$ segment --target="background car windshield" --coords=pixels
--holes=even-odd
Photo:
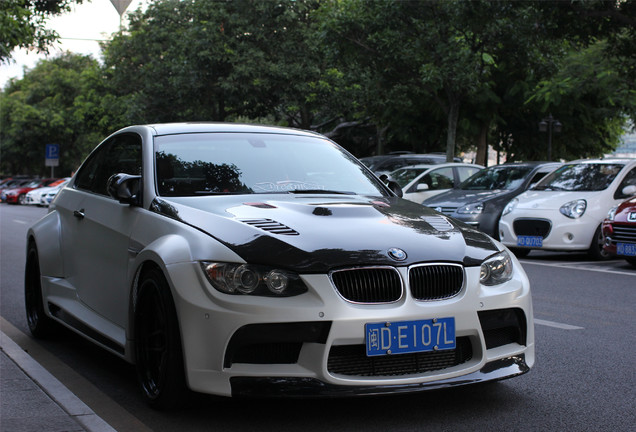
[[[158,194],[164,196],[190,196],[220,194],[286,193],[308,191],[331,191],[376,196],[387,194],[379,181],[354,158],[329,141],[319,138],[289,135],[263,134],[210,133],[206,134],[190,134],[161,136],[155,139]]]
[[[399,169],[391,173],[391,179],[397,182],[399,186],[403,188],[407,185],[423,172],[430,168],[426,167],[424,168],[411,168]]]
[[[624,165],[620,164],[616,164],[596,163],[597,164],[574,164],[564,165],[547,176],[532,189],[537,190],[578,191],[598,191],[606,189],[616,177]]]
[[[460,189],[469,190],[511,190],[521,186],[524,180],[530,172],[532,168],[528,166],[503,166],[484,169],[478,172],[469,178],[459,186]]]

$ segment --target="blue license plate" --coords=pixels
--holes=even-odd
[[[517,246],[532,247],[542,247],[542,242],[543,238],[540,236],[518,236],[517,239]]]
[[[620,243],[620,242],[616,244],[617,251],[617,255],[628,256],[636,256],[636,244],[624,243]]]
[[[391,355],[409,353],[454,349],[456,345],[455,336],[455,321],[453,317],[395,322],[370,323],[365,324],[367,356]]]

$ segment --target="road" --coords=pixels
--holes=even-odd
[[[458,430],[497,431],[519,430],[536,431],[633,431],[636,423],[636,312],[636,270],[623,261],[589,262],[585,255],[533,252],[521,261],[531,281],[533,292],[537,353],[537,365],[526,375],[497,383],[400,396],[319,400],[236,400],[200,395],[193,396],[187,408],[167,413],[153,411],[144,404],[137,390],[133,367],[92,345],[68,331],[52,340],[41,342],[29,337],[24,316],[23,281],[25,234],[28,226],[46,213],[44,209],[1,204],[0,209],[0,312],[3,330],[113,427],[119,431],[322,431],[454,431]]]

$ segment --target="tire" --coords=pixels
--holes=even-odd
[[[174,408],[180,406],[188,392],[185,382],[185,375],[183,357],[178,319],[169,286],[160,270],[153,269],[144,273],[140,281],[135,316],[135,347],[137,375],[143,395],[147,402],[152,408],[162,410]]]
[[[35,338],[46,338],[52,336],[57,324],[45,314],[41,284],[41,277],[38,252],[35,244],[32,240],[28,245],[25,269],[25,278],[24,282],[25,296],[25,306],[27,322],[30,331]]]
[[[17,204],[22,205],[26,205],[26,194],[20,194],[17,200]]]
[[[510,248],[510,249],[514,254],[517,258],[523,258],[527,256],[530,253],[531,249],[517,248]]]
[[[607,260],[613,257],[603,249],[604,237],[602,233],[602,227],[603,226],[599,225],[596,230],[593,237],[592,242],[588,251],[588,255],[593,259],[599,261]]]
[[[632,266],[636,268],[636,258],[630,258],[625,258],[625,260]]]

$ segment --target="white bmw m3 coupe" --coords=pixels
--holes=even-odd
[[[98,145],[50,205],[48,214],[28,230],[25,299],[28,324],[34,337],[47,337],[61,324],[136,366],[143,395],[154,408],[170,408],[191,391],[227,396],[352,396],[417,391],[513,377],[529,371],[535,360],[533,316],[529,281],[517,259],[502,244],[480,232],[421,205],[400,198],[399,188],[389,187],[344,149],[317,133],[284,128],[233,124],[187,123],[132,126],[114,133]]]

